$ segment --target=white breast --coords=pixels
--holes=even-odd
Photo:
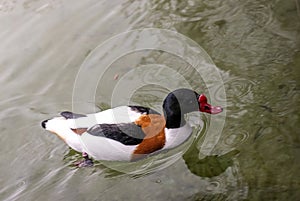
[[[174,129],[171,129],[165,128],[166,142],[164,147],[162,148],[165,149],[171,149],[181,144],[187,140],[190,136],[192,133],[192,128],[190,127],[188,123],[187,123],[182,127]]]

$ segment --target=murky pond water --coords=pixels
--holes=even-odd
[[[0,101],[1,155],[0,200],[189,200],[298,200],[300,196],[299,162],[300,141],[299,134],[300,26],[300,0],[278,0],[274,1],[260,0],[249,1],[227,0],[223,1],[211,0],[191,0],[121,1],[21,0],[0,0]],[[176,88],[187,84],[197,90],[203,89],[217,103],[226,107],[226,112],[213,118],[208,115],[193,114],[187,117],[195,127],[194,136],[187,144],[168,153],[164,153],[134,164],[112,164],[97,162],[94,168],[76,169],[71,164],[80,158],[79,154],[72,151],[56,137],[40,128],[40,122],[55,115],[64,110],[75,110],[89,112],[129,102],[149,106],[159,110],[161,102],[171,87]],[[198,43],[208,54],[216,65],[222,82],[210,72],[212,63],[209,57],[203,57],[201,73],[208,76],[198,76],[188,61],[196,58],[186,50],[197,51],[191,46],[184,46],[175,37],[162,34],[158,38],[144,39],[144,44],[157,41],[181,53],[183,57],[158,49],[138,49],[120,54],[118,50],[128,47],[138,47],[142,39],[130,35],[119,43],[109,43],[111,38],[128,31],[156,28],[178,32]],[[98,60],[97,72],[104,73],[100,80],[96,74],[86,74],[87,78],[81,80],[82,93],[73,94],[80,77],[95,55]],[[94,99],[85,98],[91,88],[88,76],[95,77],[96,87],[93,92]],[[221,118],[226,120],[221,130],[208,130],[214,122],[218,123]],[[131,87],[134,93],[123,93],[122,89]],[[96,51],[102,43],[101,56]],[[109,64],[106,58],[113,58]],[[116,95],[111,91],[120,91]]]

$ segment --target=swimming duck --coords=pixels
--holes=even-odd
[[[197,111],[213,114],[217,114],[222,112],[222,108],[218,106],[211,106],[207,101],[206,96],[189,89],[182,88],[169,93],[163,102],[163,115],[149,108],[140,106],[121,106],[92,114],[78,114],[66,111],[60,113],[61,116],[46,120],[41,123],[43,128],[55,134],[65,142],[71,148],[83,154],[84,160],[77,164],[79,167],[94,165],[90,157],[96,160],[119,161],[135,161],[143,158],[150,154],[159,151],[173,148],[181,144],[187,140],[192,133],[192,129],[184,118],[184,114]]]

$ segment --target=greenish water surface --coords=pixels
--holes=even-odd
[[[299,113],[300,49],[300,0],[256,0],[250,1],[228,0],[187,0],[164,0],[142,1],[120,0],[113,1],[103,0],[72,1],[68,0],[23,0],[19,1],[1,0],[0,5],[0,128],[1,132],[0,179],[0,200],[29,200],[190,200],[299,200],[300,194],[300,152]],[[225,121],[224,128],[220,131],[213,147],[207,151],[206,134],[211,122],[209,115],[199,115],[193,114],[188,117],[195,127],[193,138],[184,146],[167,153],[163,153],[136,164],[113,164],[97,162],[95,167],[76,169],[71,164],[80,158],[79,154],[69,150],[67,146],[55,136],[43,130],[40,126],[40,122],[53,116],[64,110],[72,110],[73,87],[83,62],[92,55],[95,48],[117,34],[133,29],[157,28],[175,31],[188,37],[199,44],[208,54],[217,66],[225,88],[226,97],[219,94],[223,86],[214,86],[214,98],[221,105],[226,105]],[[131,81],[128,72],[142,65],[169,66],[185,78],[192,87],[207,92],[207,87],[183,59],[159,50],[147,50],[131,52],[124,55],[115,55],[114,49],[135,45],[137,38],[129,38],[123,42],[110,47],[105,53],[117,57],[111,64],[111,68],[99,82],[95,93],[96,101],[85,102],[81,110],[89,111],[110,108],[111,102],[110,93],[121,79]],[[148,85],[138,88],[128,101],[119,96],[119,101],[146,105],[159,110],[159,105],[168,91],[164,86]],[[174,86],[184,85],[177,78],[171,79],[165,71],[154,72],[150,70],[140,72],[144,81],[149,77],[163,77]],[[99,70],[106,57],[104,53],[103,60],[99,60]],[[135,169],[136,173],[126,174],[119,169],[129,172]],[[171,47],[178,48],[178,44],[169,42]]]

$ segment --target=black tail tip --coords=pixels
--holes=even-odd
[[[45,129],[46,128],[46,124],[48,120],[43,120],[45,121],[41,122],[41,126]]]

